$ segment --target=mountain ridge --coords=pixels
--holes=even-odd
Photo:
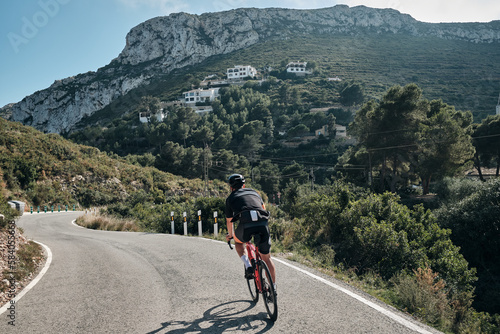
[[[49,87],[26,97],[22,101],[4,107],[0,112],[6,118],[32,126],[42,131],[59,133],[70,132],[78,121],[86,116],[90,116],[136,88],[149,84],[156,76],[169,74],[174,70],[201,63],[211,56],[227,54],[272,39],[285,39],[298,34],[349,34],[354,35],[367,33],[386,34],[408,34],[412,36],[432,36],[444,39],[452,39],[478,43],[500,43],[500,20],[487,23],[426,23],[417,21],[407,14],[402,14],[392,9],[375,9],[363,6],[351,7],[338,5],[330,8],[303,10],[274,8],[264,9],[248,8],[197,15],[184,13],[177,13],[150,19],[131,29],[126,38],[126,44],[122,52],[107,65],[94,72],[90,72],[56,81]]]

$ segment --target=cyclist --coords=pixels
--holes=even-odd
[[[236,251],[246,267],[245,278],[253,278],[253,271],[251,267],[245,245],[251,238],[255,234],[260,234],[261,238],[260,244],[257,245],[262,258],[268,266],[274,283],[276,284],[275,267],[270,255],[271,240],[268,225],[269,212],[265,209],[265,205],[261,197],[255,190],[245,187],[245,178],[240,174],[233,174],[227,179],[232,193],[227,197],[225,210],[228,233],[226,236],[227,242],[234,238]],[[234,229],[234,222],[240,220],[235,231]]]

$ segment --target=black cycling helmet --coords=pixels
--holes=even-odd
[[[228,182],[229,184],[232,188],[237,189],[242,187],[245,182],[245,178],[240,174],[234,174],[230,176],[229,175]]]

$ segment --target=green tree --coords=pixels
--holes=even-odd
[[[178,174],[189,178],[202,178],[203,176],[202,168],[204,159],[203,152],[203,148],[198,148],[191,146],[184,150],[182,160],[179,165],[179,169]]]
[[[194,130],[192,134],[192,138],[196,144],[197,143],[200,147],[210,146],[214,138],[214,132],[211,125],[207,123],[206,123],[201,126],[200,126],[195,130]]]
[[[362,103],[364,99],[364,94],[362,86],[358,83],[345,83],[339,92],[340,96],[340,102],[345,105],[350,106]]]
[[[431,101],[427,120],[421,123],[420,137],[418,141],[418,150],[414,152],[414,166],[422,181],[423,193],[428,195],[431,178],[441,179],[446,176],[453,176],[457,171],[462,169],[465,163],[471,159],[474,154],[474,150],[468,130],[472,122],[472,114],[456,111],[453,107],[449,106],[441,101]]]
[[[473,143],[476,149],[476,153],[474,157],[474,164],[479,173],[481,180],[485,181],[480,168],[492,166],[496,167],[496,177],[500,176],[500,145],[498,145],[500,137],[500,115],[491,116],[491,115],[482,121],[482,123],[475,128],[473,135]]]
[[[231,142],[233,135],[229,124],[226,124],[215,115],[212,120],[214,137],[213,147],[217,149],[222,149],[227,147]]]
[[[299,136],[302,136],[310,132],[310,129],[304,124],[300,124],[298,125],[293,127],[288,130],[287,135],[290,139],[291,138]]]
[[[137,111],[140,112],[148,113],[151,115],[153,115],[161,111],[161,106],[160,102],[161,102],[159,98],[151,96],[145,96],[143,97],[142,97],[140,102],[137,108]]]
[[[308,181],[308,174],[305,170],[304,166],[294,161],[293,163],[283,168],[281,174],[281,183],[280,188],[284,190],[291,181],[297,181],[300,185]]]
[[[235,137],[235,142],[238,146],[238,153],[250,158],[255,158],[257,152],[264,146],[261,142],[262,135],[264,134],[264,124],[261,120],[256,120],[246,123],[240,127]]]
[[[174,174],[180,174],[182,167],[182,161],[184,157],[185,153],[184,149],[177,143],[170,142],[166,142],[163,147],[159,155],[156,159],[155,166],[156,167],[161,170],[170,172]]]
[[[166,123],[160,123],[152,122],[150,125],[149,130],[146,134],[148,141],[150,146],[159,148],[160,151],[161,149],[162,143],[163,143],[167,140],[168,136],[169,129]]]
[[[278,165],[272,163],[271,160],[262,160],[259,164],[255,169],[254,173],[255,177],[255,181],[259,184],[262,190],[269,195],[276,194],[279,190],[279,181],[280,173]]]
[[[386,182],[390,183],[389,188],[392,192],[396,192],[396,184],[402,180],[401,175],[408,167],[409,155],[418,148],[416,144],[419,124],[426,118],[428,103],[422,99],[422,91],[417,85],[411,84],[404,87],[394,86],[385,94],[379,103],[371,101],[364,105],[356,115],[355,119],[350,128],[352,133],[356,135],[359,141],[357,150],[365,149],[369,152],[365,164],[371,166],[380,166],[380,190],[386,190]]]

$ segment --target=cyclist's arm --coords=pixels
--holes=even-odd
[[[228,231],[228,235],[226,237],[227,241],[228,241],[234,237],[234,223],[232,222],[232,218],[226,218],[226,222]]]

